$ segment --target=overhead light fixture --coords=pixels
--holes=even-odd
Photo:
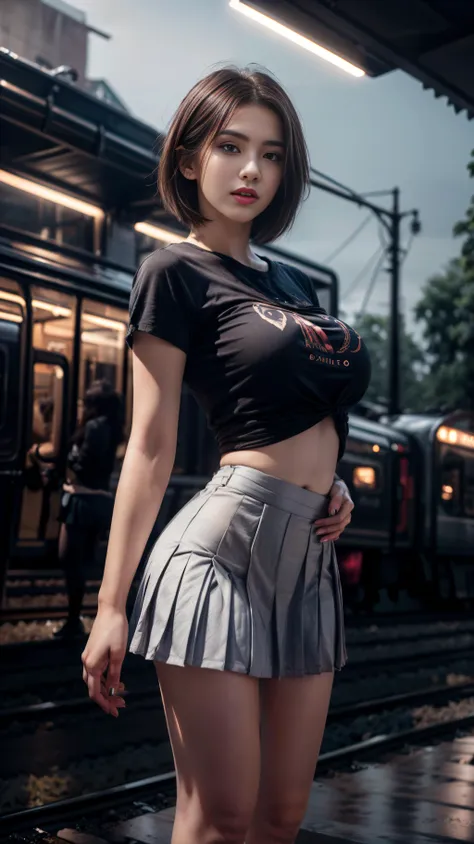
[[[21,306],[25,307],[26,305],[25,299],[17,294],[10,293],[6,291],[0,290],[0,299],[17,303]]]
[[[71,196],[15,175],[7,171],[0,170],[0,181],[14,188],[65,207],[69,208],[85,215],[99,219],[103,219],[104,213],[101,208],[90,204]]]
[[[134,227],[135,231],[143,234],[158,240],[165,241],[169,243],[175,243],[182,242],[188,238],[180,235],[169,230],[144,222],[137,222]]]
[[[101,336],[95,335],[94,333],[86,331],[81,332],[81,342],[91,345],[96,345],[102,347],[109,347],[117,349],[123,349],[123,341],[119,340],[114,340]]]
[[[315,42],[284,25],[272,18],[258,11],[239,0],[229,0],[230,7],[296,44],[302,48],[333,64],[348,73],[356,77],[361,77],[366,75],[364,70],[354,65],[323,47]]]
[[[125,323],[102,317],[94,315],[84,312],[82,316],[84,320],[85,320],[98,326],[103,327],[110,330],[114,330],[118,331],[125,332],[126,328]]]
[[[47,302],[45,301],[33,299],[32,302],[32,306],[37,309],[45,310],[51,313],[55,317],[68,317],[72,315],[72,310],[69,308]]]
[[[0,311],[0,320],[9,321],[7,322],[21,323],[24,319],[19,315],[14,314],[9,312]]]

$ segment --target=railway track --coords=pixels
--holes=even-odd
[[[364,715],[372,715],[383,711],[385,712],[404,706],[420,706],[428,704],[441,704],[454,700],[474,697],[474,682],[432,687],[414,691],[356,702],[347,705],[331,707],[328,714],[327,723],[338,722]],[[49,701],[39,704],[13,708],[0,711],[0,729],[5,729],[16,723],[39,722],[46,720],[50,722],[56,717],[98,712],[97,705],[86,696],[87,695],[64,701]],[[138,705],[143,702],[152,703],[162,712],[162,704],[157,683],[137,691],[126,691],[122,694],[128,705]]]
[[[22,703],[33,705],[50,704],[53,699],[66,705],[83,691],[80,657],[84,644],[77,642],[67,648],[56,641],[32,643],[35,647],[28,648],[29,659],[23,661],[25,654],[20,644],[0,649],[0,668],[2,676],[0,682],[1,701],[0,714],[10,699],[16,699],[14,704],[7,708],[13,711],[23,708]],[[432,649],[413,653],[383,654],[374,658],[367,658],[367,646],[359,648],[361,654],[354,655],[337,677],[338,686],[350,686],[356,682],[375,678],[379,675],[393,677],[402,671],[412,671],[430,667],[444,666],[461,662],[474,664],[474,637],[469,636],[467,642],[455,641],[448,647],[436,647]],[[155,677],[151,664],[139,658],[127,656],[123,669],[123,680],[128,688],[139,693],[153,685]],[[22,702],[21,696],[28,698]]]
[[[77,827],[78,818],[86,818],[110,808],[131,805],[139,801],[139,810],[143,812],[143,801],[148,798],[155,799],[159,790],[161,798],[174,799],[176,780],[174,769],[150,777],[133,780],[123,784],[55,802],[42,806],[5,814],[0,819],[0,831],[4,834],[51,828],[64,823],[73,823]],[[390,735],[375,735],[366,740],[320,755],[315,778],[331,771],[345,768],[370,760],[380,760],[385,754],[396,749],[414,747],[433,740],[455,735],[474,726],[474,710],[471,714],[417,728],[395,732]],[[388,705],[389,701],[378,701],[377,706]],[[35,839],[22,838],[26,841]],[[373,701],[366,706],[377,703]]]

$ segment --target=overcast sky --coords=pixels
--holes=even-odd
[[[464,114],[456,115],[444,98],[437,99],[418,82],[399,70],[378,79],[356,79],[230,9],[226,0],[73,0],[73,5],[86,12],[88,23],[111,34],[110,42],[91,34],[88,76],[106,78],[135,115],[164,132],[178,104],[194,82],[222,61],[244,65],[254,61],[270,70],[286,88],[302,118],[313,167],[361,193],[400,186],[402,210],[419,209],[423,232],[414,239],[402,273],[402,305],[410,312],[426,279],[459,253],[460,241],[452,237],[452,225],[465,214],[474,185],[466,170],[474,140],[474,121],[469,122]],[[294,252],[322,263],[362,222],[368,211],[314,189],[289,236],[279,243]],[[340,278],[341,305],[348,316],[361,304],[371,273],[370,269],[352,293],[347,293],[357,275],[380,244],[375,217],[332,264]],[[388,296],[388,275],[381,271],[368,309],[387,312]],[[408,242],[408,220],[402,226],[402,243]]]

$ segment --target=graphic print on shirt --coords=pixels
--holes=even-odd
[[[352,354],[359,352],[361,345],[361,337],[356,331],[352,329],[354,335],[357,340],[356,348],[350,349],[352,339],[350,330],[343,322],[326,314],[318,314],[319,318],[326,321],[331,325],[338,325],[342,332],[342,342],[339,348],[335,349],[326,333],[322,327],[314,324],[309,320],[291,311],[285,312],[260,302],[255,302],[252,307],[262,319],[283,331],[287,323],[287,313],[291,316],[295,323],[300,327],[305,343],[306,348],[319,351],[323,354],[332,356],[343,354],[347,351]],[[340,360],[336,360],[332,357],[323,357],[319,355],[309,354],[310,359],[322,363],[333,365],[340,365]],[[347,367],[351,364],[347,358],[341,362]]]

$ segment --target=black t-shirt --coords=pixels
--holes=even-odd
[[[216,437],[220,453],[257,448],[284,440],[307,429],[329,415],[333,416],[340,439],[339,460],[344,451],[348,427],[347,409],[361,399],[370,381],[370,362],[366,347],[357,333],[343,322],[328,315],[320,305],[311,279],[301,270],[281,262],[267,259],[268,272],[253,269],[226,255],[205,250],[188,241],[159,249],[144,260],[134,279],[130,300],[130,322],[126,341],[132,348],[134,331],[140,330],[162,338],[187,353],[184,379],[205,411],[208,422]]]

